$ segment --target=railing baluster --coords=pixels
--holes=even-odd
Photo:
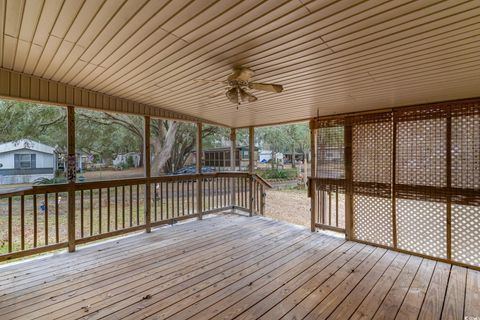
[[[328,207],[329,221],[328,219],[329,223],[327,224],[332,225],[332,221],[331,223],[332,217],[332,200],[331,191],[328,191]]]
[[[140,225],[140,191],[140,184],[136,185],[136,192],[137,190],[136,199],[136,204],[137,220],[137,225]]]
[[[192,200],[192,213],[196,213],[196,204],[195,200],[196,192],[195,193],[197,182],[198,184],[198,180],[193,180],[192,183],[191,202]]]
[[[213,185],[212,187],[213,182],[213,178],[210,178],[208,183],[209,195],[209,210],[213,210],[212,209],[214,206],[213,189]]]
[[[125,226],[125,213],[126,215],[125,208],[125,186],[122,186],[122,227],[124,230]]]
[[[177,181],[175,182],[176,186],[176,190],[177,206],[177,217],[181,216],[180,215],[180,205],[179,188],[179,182]]]
[[[155,221],[158,221],[157,212],[157,202],[158,194],[157,196],[158,188],[157,190],[158,184],[156,183],[154,183],[154,190],[153,188],[154,196],[154,213]]]
[[[99,200],[98,209],[98,217],[99,215],[98,230],[99,234],[102,234],[102,189],[100,189],[102,188],[98,189],[98,202]]]
[[[167,180],[165,183],[165,190],[166,206],[166,210],[165,219],[169,219],[169,211],[170,213],[169,204],[169,183]]]
[[[226,207],[226,196],[225,198],[227,188],[227,184],[226,177],[223,177],[221,178],[222,182],[222,186],[220,190],[221,190],[221,206],[222,208]]]
[[[133,186],[131,185],[129,185],[129,214],[130,212],[129,219],[129,226],[132,227],[133,213]]]
[[[118,189],[116,186],[114,191],[115,203],[115,230],[118,230]]]
[[[90,204],[89,202],[90,208],[90,222],[89,220],[90,236],[94,235],[93,234],[93,189],[91,189],[90,192]]]
[[[111,225],[111,216],[110,199],[110,187],[108,187],[107,190],[107,232],[110,232],[111,230],[110,223]]]
[[[12,211],[12,197],[8,197],[8,252],[11,253],[13,248],[12,237],[12,218],[13,220]]]
[[[244,208],[248,208],[248,197],[247,182],[245,178],[242,179],[243,187],[243,206]]]
[[[163,182],[160,182],[160,207],[161,219],[163,222],[164,216],[164,210],[163,205],[164,201],[163,196],[164,196],[163,191]]]
[[[55,195],[55,235],[56,243],[57,243],[61,242],[59,240],[59,199],[58,192],[56,192]]]
[[[236,188],[237,186],[236,191],[236,204],[237,206],[241,206],[240,197],[241,187],[239,182],[240,182],[239,178],[238,177],[233,180],[235,180]]]
[[[80,193],[80,228],[81,238],[84,238],[84,190],[81,190]]]
[[[220,189],[219,188],[220,178],[217,177],[213,179],[215,179],[215,191],[214,189],[215,193],[216,203],[216,208],[219,208],[220,206],[219,199],[220,201],[219,197],[220,193],[219,192]]]
[[[265,190],[263,184],[261,187],[260,193],[261,191],[261,197],[260,212],[262,216],[264,215],[265,203]]]
[[[48,245],[49,236],[48,223],[49,218],[48,215],[49,214],[48,211],[49,206],[48,205],[48,193],[45,193],[44,204],[44,229],[45,245]]]
[[[182,189],[181,187],[182,191],[182,216],[186,215],[185,214],[185,200],[184,196],[185,190],[184,182],[182,179]]]
[[[37,196],[35,193],[33,196],[33,225],[34,229],[33,234],[33,245],[36,249],[38,240],[37,241],[38,233],[38,226],[37,207]]]
[[[187,215],[191,214],[190,213],[190,180],[187,180],[187,188],[186,186],[187,192],[186,198],[187,202]]]
[[[339,206],[338,191],[338,184],[336,187],[336,200],[335,198],[336,204],[335,203],[336,213],[336,227],[340,226],[339,225],[338,221],[339,217],[338,204]]]
[[[200,182],[203,187],[201,189],[203,190],[202,195],[202,211],[206,211],[205,209],[207,204],[206,201],[206,179],[202,179],[202,181]]]
[[[21,250],[25,250],[25,198],[23,194],[21,197],[20,220],[21,218]]]

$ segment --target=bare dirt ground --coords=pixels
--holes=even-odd
[[[310,201],[307,195],[307,190],[289,189],[272,189],[267,191],[265,211],[265,216],[278,220],[307,227],[310,225]]]

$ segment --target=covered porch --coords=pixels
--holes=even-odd
[[[266,1],[218,0],[104,0],[69,1],[65,0],[0,0],[0,101],[22,101],[38,108],[45,104],[60,109],[58,140],[62,140],[64,180],[38,185],[1,186],[0,197],[0,319],[166,319],[480,319],[480,20],[480,4],[478,0],[462,1],[434,0],[423,1],[279,0]],[[304,166],[304,181],[308,171],[309,230],[264,217],[271,184],[255,172],[255,153],[262,138],[257,135],[259,128],[308,122],[303,150],[309,151],[310,167]],[[135,117],[136,150],[122,150],[121,167],[108,178],[85,180],[78,171],[80,141],[105,137],[109,125],[84,137],[78,120],[86,111]],[[174,148],[191,138],[187,153],[193,165],[176,167],[166,174],[158,169],[173,157]],[[210,127],[222,128],[221,157],[207,157],[204,134]],[[176,131],[153,126],[164,120],[171,128],[180,122],[189,124],[192,137],[151,141],[153,136],[176,136]],[[0,119],[2,135],[22,119],[14,115]],[[120,177],[118,172],[131,163],[136,158],[135,176]],[[237,166],[236,152],[241,136],[246,160]],[[22,161],[18,154],[16,167],[35,168],[36,160]],[[92,163],[102,152],[90,153]],[[128,133],[118,139],[124,141],[131,141]]]

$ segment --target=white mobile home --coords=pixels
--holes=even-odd
[[[8,184],[31,183],[40,178],[53,178],[55,165],[54,148],[50,146],[31,140],[25,139],[0,144],[0,184]]]

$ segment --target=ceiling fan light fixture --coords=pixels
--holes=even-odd
[[[257,97],[256,97],[248,92],[242,89],[238,89],[240,90],[240,95],[242,102],[254,102],[258,100]]]
[[[235,104],[239,104],[239,98],[237,93],[237,89],[234,87],[225,92],[225,94],[229,101]]]

